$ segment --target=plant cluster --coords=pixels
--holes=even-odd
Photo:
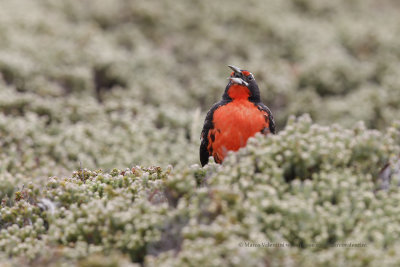
[[[380,165],[395,160],[400,151],[400,126],[392,127],[383,133],[367,129],[361,124],[347,131],[335,126],[329,127],[314,125],[307,115],[296,120],[291,117],[286,128],[277,135],[265,138],[261,135],[251,139],[247,147],[229,155],[223,165],[211,164],[204,168],[194,165],[189,168],[134,167],[122,170],[115,169],[109,172],[80,169],[68,177],[53,177],[46,180],[43,186],[31,183],[17,188],[12,182],[12,177],[4,180],[6,194],[2,195],[0,248],[3,259],[12,258],[12,262],[34,263],[45,262],[49,264],[94,262],[106,255],[128,261],[150,265],[185,265],[189,263],[208,266],[225,265],[242,265],[257,266],[262,263],[274,265],[288,264],[303,265],[317,264],[323,266],[339,261],[344,264],[375,265],[383,261],[388,264],[399,263],[400,257],[395,251],[400,246],[399,207],[400,193],[396,180],[385,190],[381,190]]]
[[[3,0],[0,8],[0,262],[11,265],[79,265],[83,266],[176,265],[286,265],[290,266],[333,265],[375,266],[379,264],[397,266],[400,260],[399,253],[399,169],[395,164],[399,160],[400,70],[399,4],[394,0],[338,0],[247,1],[245,6],[224,1],[140,1],[114,0],[51,1]],[[278,135],[266,138],[259,136],[250,140],[246,148],[230,155],[222,165],[210,164],[204,168],[199,168],[198,152],[200,133],[206,112],[222,95],[229,72],[227,64],[237,65],[254,73],[260,87],[263,100],[272,110],[278,126]],[[309,113],[297,120],[292,116]]]

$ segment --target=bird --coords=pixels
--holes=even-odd
[[[206,116],[201,134],[200,155],[200,161],[202,166],[208,165],[209,157],[212,156],[215,162],[221,164],[229,151],[236,151],[245,146],[248,139],[258,133],[266,135],[271,134],[275,134],[275,124],[273,116],[270,110],[261,100],[260,91],[253,74],[250,72],[231,65],[227,65],[232,71],[228,79],[229,81],[222,96],[222,100],[214,104],[208,112]]]

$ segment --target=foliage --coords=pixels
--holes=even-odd
[[[395,179],[381,191],[380,171],[386,163],[398,161],[399,147],[400,83],[399,4],[393,0],[350,0],[328,1],[310,0],[266,1],[256,0],[233,4],[225,1],[105,1],[2,0],[0,7],[0,261],[10,265],[31,265],[128,266],[132,264],[159,265],[295,265],[398,265],[399,233],[397,204],[400,197]],[[271,109],[277,122],[279,133],[266,139],[259,136],[251,140],[246,148],[229,156],[223,165],[210,164],[203,169],[198,166],[199,137],[206,110],[223,95],[229,63],[252,71],[259,84],[263,100]],[[282,247],[255,248],[263,242],[286,245]],[[337,247],[349,243],[366,244],[366,247]],[[309,113],[297,121],[293,116]]]
[[[380,190],[379,167],[400,152],[400,128],[390,128],[384,133],[367,129],[361,124],[348,131],[336,126],[325,127],[312,124],[309,117],[303,116],[297,121],[292,117],[286,128],[277,135],[266,138],[260,135],[250,140],[248,146],[237,153],[231,153],[222,166],[212,163],[203,169],[196,164],[189,168],[171,169],[133,167],[129,169],[107,172],[82,169],[73,173],[72,177],[51,177],[43,187],[33,184],[20,188],[14,187],[15,195],[4,196],[1,211],[1,236],[0,249],[5,257],[13,256],[15,261],[25,258],[26,263],[45,262],[49,263],[89,261],[85,258],[120,253],[134,262],[149,265],[185,265],[190,263],[197,265],[242,265],[257,266],[263,262],[273,265],[281,265],[291,261],[294,265],[324,265],[339,261],[344,264],[369,265],[374,266],[384,259],[385,263],[399,263],[400,259],[395,250],[399,246],[400,230],[398,222],[400,191],[394,182],[387,191]],[[270,247],[253,247],[257,245],[270,243]],[[275,247],[281,243],[285,247]]]

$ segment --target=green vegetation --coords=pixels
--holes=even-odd
[[[162,264],[167,266],[192,264],[205,266],[236,265],[256,265],[263,262],[278,266],[290,261],[295,265],[333,264],[339,260],[346,265],[354,262],[360,265],[399,262],[400,258],[396,251],[400,244],[399,209],[400,192],[395,183],[386,191],[379,190],[379,180],[374,179],[379,171],[376,167],[390,160],[389,156],[400,153],[398,128],[391,128],[385,133],[368,130],[361,124],[349,131],[337,126],[323,127],[311,123],[309,117],[304,116],[297,122],[292,119],[280,134],[266,139],[262,136],[252,139],[246,148],[230,155],[222,166],[212,163],[203,169],[196,165],[175,170],[156,167],[148,168],[135,167],[124,170],[115,169],[110,172],[79,170],[68,178],[52,177],[42,186],[31,182],[15,191],[14,177],[3,178],[4,192],[2,209],[0,247],[4,257],[14,256],[14,261],[49,263],[100,260],[96,258],[121,253],[134,262],[144,262],[151,266]],[[252,244],[272,243],[290,244],[291,247],[254,248],[245,246],[246,242]],[[342,248],[339,244],[360,244],[364,247]],[[290,183],[285,181],[298,177]]]
[[[352,0],[328,1],[312,0],[266,1],[257,0],[234,4],[226,1],[104,1],[3,0],[0,5],[0,262],[11,265],[122,266],[131,264],[220,266],[225,265],[352,266],[400,265],[399,189],[394,179],[388,190],[380,190],[379,172],[386,163],[397,161],[400,150],[400,80],[400,5],[394,0]],[[262,98],[275,114],[279,133],[268,138],[260,136],[250,140],[246,148],[230,155],[222,165],[210,164],[203,169],[198,166],[199,137],[206,110],[222,96],[229,70],[227,64],[237,65],[253,72],[260,86]]]

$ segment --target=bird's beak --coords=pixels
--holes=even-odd
[[[231,77],[227,78],[233,83],[241,85],[248,86],[248,83],[242,79],[241,78],[233,77]]]
[[[248,83],[242,79],[237,77],[229,77],[228,79],[233,83],[241,85],[248,86]],[[236,74],[242,75],[241,69],[237,67],[230,65],[227,66],[232,69],[235,73]]]
[[[240,74],[241,74],[241,69],[237,67],[230,65],[227,66],[232,69],[235,73]]]

